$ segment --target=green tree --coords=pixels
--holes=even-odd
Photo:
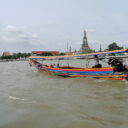
[[[1,56],[1,59],[11,59],[11,55],[9,56]]]
[[[63,52],[58,55],[62,56],[65,55]]]
[[[88,53],[92,53],[96,51],[95,50],[89,49],[84,52],[82,53],[84,54]]]
[[[108,45],[108,49],[109,51],[114,50],[119,50],[124,48],[119,46],[118,46],[116,42],[114,42]]]
[[[17,53],[13,53],[12,58],[13,59],[18,59]]]
[[[48,52],[44,52],[46,53],[39,54],[38,56],[53,56],[52,53]]]
[[[12,58],[13,59],[25,58],[31,56],[31,54],[29,53],[13,53]]]

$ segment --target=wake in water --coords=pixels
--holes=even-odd
[[[35,101],[29,101],[28,99],[24,99],[12,96],[9,96],[9,99],[13,100],[26,101],[26,103],[35,104],[37,102]]]
[[[17,97],[11,96],[9,96],[9,99],[16,100],[20,100],[25,101],[27,99],[22,99]]]

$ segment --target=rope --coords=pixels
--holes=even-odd
[[[90,61],[88,58],[86,65],[86,68],[88,68]]]

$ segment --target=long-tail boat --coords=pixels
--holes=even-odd
[[[120,56],[116,57],[112,56],[113,57],[109,57],[108,61],[109,67],[102,67],[100,63],[99,62],[100,59],[105,59],[104,57],[100,58],[101,55],[105,55],[116,54],[122,54],[126,52],[128,52],[128,49],[121,49],[123,50],[118,50],[102,52],[86,54],[73,55],[61,56],[31,56],[29,59],[29,63],[34,66],[39,70],[52,73],[59,76],[68,77],[91,77],[101,79],[119,80],[128,80],[128,70],[121,60],[120,61]],[[90,68],[83,68],[67,66],[59,66],[59,64],[55,66],[55,65],[42,64],[37,60],[47,60],[56,59],[60,59],[65,58],[63,59],[72,58],[81,58],[79,57],[86,58],[90,58],[88,57],[93,56],[96,61],[96,65]]]

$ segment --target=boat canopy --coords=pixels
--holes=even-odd
[[[128,52],[128,49],[123,49],[119,50],[108,51],[102,52],[98,52],[86,54],[80,54],[72,55],[58,56],[31,56],[28,58],[33,59],[42,59],[46,60],[51,59],[62,59],[73,58],[77,58],[86,57],[98,55],[105,55],[110,54],[123,53]]]

